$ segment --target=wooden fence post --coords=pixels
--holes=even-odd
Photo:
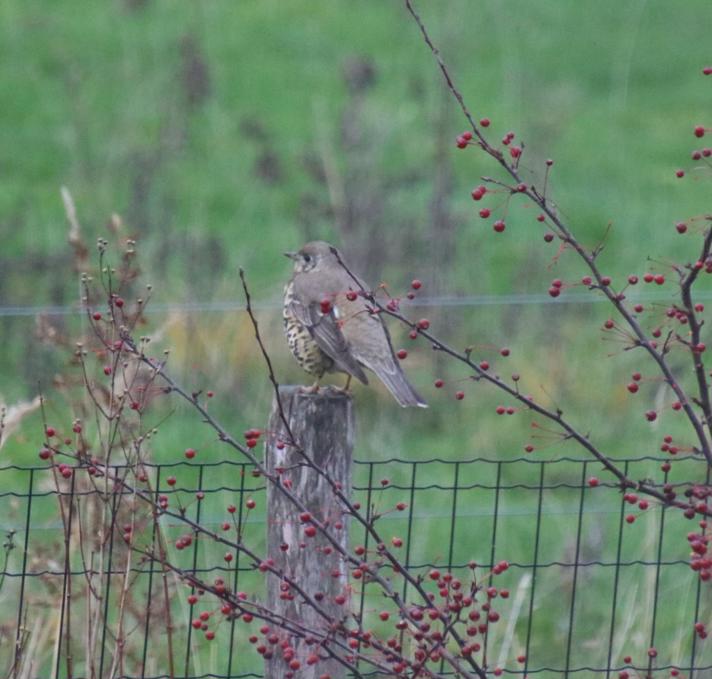
[[[277,489],[269,484],[267,492],[267,553],[280,571],[295,579],[306,592],[320,600],[320,605],[335,620],[344,616],[344,607],[333,600],[339,596],[346,596],[348,607],[347,570],[337,552],[325,553],[323,549],[329,543],[319,534],[310,538],[299,518],[299,510]],[[315,393],[307,393],[299,386],[282,386],[279,390],[281,403],[292,434],[312,460],[347,492],[351,489],[354,421],[351,395],[326,387]],[[289,445],[278,447],[278,443],[289,441],[275,397],[272,407],[266,440],[266,466],[271,471],[283,468],[282,479],[291,484],[291,490],[301,499],[315,519],[329,523],[342,545],[348,548],[348,519],[342,515],[340,506],[326,480],[314,470],[304,465],[302,455]],[[278,578],[269,577],[267,598],[270,609],[311,629],[326,630],[329,626],[314,610],[298,601],[282,598]],[[346,675],[343,666],[330,658],[309,666],[307,659],[313,652],[325,656],[319,649],[295,638],[289,640],[301,665],[295,675],[302,679],[316,679],[326,673],[333,679],[340,679]],[[265,661],[265,679],[282,679],[288,669],[278,644],[273,650],[273,657]]]

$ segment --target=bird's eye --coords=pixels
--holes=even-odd
[[[311,258],[309,254],[304,254],[303,257],[305,262],[310,262],[311,260]]]

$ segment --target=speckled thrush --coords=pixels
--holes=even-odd
[[[361,295],[359,285],[342,265],[343,260],[334,247],[324,241],[314,241],[306,244],[297,252],[284,253],[294,261],[294,274],[285,288],[283,320],[289,346],[299,365],[319,380],[326,372],[344,372],[368,385],[365,367],[374,372],[386,386],[401,406],[428,406],[407,380],[393,349],[388,331],[379,314],[373,313],[367,300]]]

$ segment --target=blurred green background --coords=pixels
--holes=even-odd
[[[48,419],[62,431],[72,424],[66,402],[51,387],[57,376],[71,370],[57,343],[71,346],[81,327],[73,310],[79,296],[59,187],[71,190],[87,243],[105,236],[112,213],[121,216],[124,235],[137,239],[144,281],[155,287],[149,328],[160,347],[171,347],[173,370],[189,389],[214,389],[214,409],[233,431],[265,424],[272,394],[244,313],[236,270],[244,266],[281,382],[305,382],[282,340],[279,298],[291,270],[281,253],[315,237],[334,241],[365,279],[402,295],[413,277],[423,280],[420,305],[407,313],[430,318],[434,332],[456,347],[468,346],[503,376],[519,372],[523,389],[564,412],[613,457],[655,453],[665,432],[691,445],[685,423],[667,407],[673,399],[648,362],[620,342],[601,341],[600,325],[610,312],[580,285],[553,302],[545,293],[553,277],[575,284],[585,272],[573,256],[544,243],[535,211],[521,200],[490,196],[493,219],[507,215],[506,233],[495,235],[468,195],[483,174],[501,177],[481,152],[456,150],[453,140],[465,125],[414,23],[398,0],[331,0],[172,2],[161,0],[30,2],[7,0],[0,4],[0,338],[0,397],[10,404],[46,391]],[[555,159],[549,192],[582,242],[591,247],[606,238],[599,263],[618,288],[626,275],[652,270],[675,280],[670,264],[695,259],[699,246],[700,220],[682,237],[673,225],[709,210],[709,176],[690,162],[694,124],[710,123],[710,85],[700,72],[709,60],[710,2],[606,1],[597,2],[453,0],[418,6],[474,115],[491,117],[493,142],[512,129],[525,144],[524,177],[540,186],[546,157]],[[531,439],[531,416],[496,417],[500,395],[468,380],[467,373],[394,327],[395,343],[411,350],[404,367],[432,405],[427,412],[402,411],[380,387],[354,389],[359,423],[356,454],[361,458],[466,459],[480,454],[510,460],[532,439],[541,458],[581,452],[553,437]],[[211,460],[225,454],[191,414],[177,406],[179,414],[165,424],[152,452],[157,461],[173,461],[188,439]],[[29,417],[2,450],[2,463],[34,463],[41,433],[39,417]],[[640,286],[648,328],[660,325],[677,289],[670,283],[654,290]],[[689,357],[676,350],[670,360],[684,381],[690,377]],[[634,369],[644,373],[641,391],[632,398],[624,388]],[[562,523],[562,541],[549,555],[553,561],[568,549]],[[651,427],[642,414],[651,407],[662,414]],[[503,539],[517,544],[528,535],[524,528]],[[435,376],[447,380],[442,392],[430,387]],[[40,324],[40,310],[59,307]],[[468,394],[462,403],[452,398],[460,387]],[[499,358],[502,345],[512,349],[509,359]],[[688,171],[683,181],[674,177],[678,166]],[[686,547],[682,533],[677,548],[684,559]],[[712,290],[703,278],[701,300]]]

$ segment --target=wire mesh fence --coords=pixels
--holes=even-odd
[[[355,463],[353,497],[370,516],[378,512],[380,534],[403,538],[401,559],[412,572],[425,574],[434,567],[464,577],[475,564],[484,574],[503,559],[511,565],[496,583],[509,594],[494,601],[501,618],[482,640],[489,670],[501,669],[501,676],[584,677],[663,676],[712,677],[712,653],[693,631],[695,623],[709,614],[710,588],[690,568],[687,532],[705,530],[676,512],[660,506],[632,507],[613,483],[589,484],[590,477],[600,471],[593,462],[569,458],[526,459],[400,460],[359,461]],[[121,540],[127,529],[142,535],[143,543],[156,548],[177,543],[187,526],[165,515],[160,520],[160,532],[124,509],[117,493],[105,494],[101,481],[84,479],[80,474],[56,481],[56,467],[2,467],[2,529],[6,535],[0,594],[0,660],[10,677],[123,677],[140,678],[262,677],[262,660],[250,643],[251,627],[242,621],[223,619],[215,628],[215,639],[208,643],[192,623],[201,612],[214,613],[208,600],[189,600],[190,589],[175,575]],[[246,541],[258,553],[264,550],[265,522],[269,520],[264,482],[247,463],[222,461],[198,464],[191,462],[145,466],[157,497],[166,496],[178,513],[220,534],[230,507]],[[255,565],[237,551],[228,558],[220,540],[195,539],[174,557],[178,568],[253,596],[262,594],[266,581]],[[379,595],[355,580],[351,585],[351,608],[378,628]],[[628,478],[647,478],[663,461],[652,456],[620,460]],[[682,484],[699,480],[700,462],[692,456],[679,460],[667,483]],[[351,542],[369,549],[369,535],[352,523]],[[407,503],[406,511],[390,511],[400,501]],[[257,505],[248,513],[245,507],[249,498]],[[409,598],[406,582],[401,593]]]

